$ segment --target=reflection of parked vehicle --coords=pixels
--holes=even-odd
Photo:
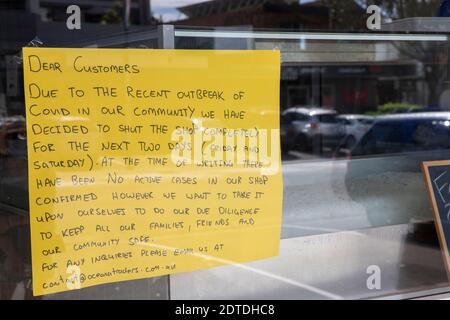
[[[337,118],[336,111],[318,108],[290,108],[281,113],[287,127],[284,137],[283,145],[289,150],[310,151],[316,151],[321,152],[324,147],[336,147],[341,141],[345,134]]]
[[[450,149],[450,113],[444,112],[436,113],[420,113],[384,116],[378,119],[375,124],[352,150],[351,153],[352,157],[360,156],[384,154],[443,149]]]
[[[344,128],[346,137],[345,138],[344,145],[348,148],[352,148],[371,127],[374,121],[374,118],[370,116],[360,115],[339,115],[338,119]]]
[[[385,116],[378,118],[374,125],[349,153],[352,161],[348,161],[345,181],[348,194],[353,199],[365,207],[369,220],[373,226],[407,223],[412,219],[427,220],[431,219],[429,204],[421,170],[421,162],[426,161],[450,159],[450,112],[438,112],[436,113],[417,113]]]
[[[0,126],[0,155],[16,156],[17,155],[26,155],[26,130],[25,119],[19,116],[2,119]]]
[[[27,241],[31,241],[29,238],[29,217],[25,210],[28,210],[27,158],[26,157],[26,133],[25,118],[20,116],[0,118],[0,201],[2,205],[2,209],[0,212],[0,298],[11,298],[11,295],[16,293],[17,289],[22,290],[25,298],[32,298],[32,291],[30,286],[26,284],[31,276],[27,268],[31,263],[29,259],[30,255],[29,246],[22,245]],[[8,207],[14,208],[11,213]],[[12,288],[16,288],[13,292]]]
[[[3,204],[7,204],[22,209],[28,209],[27,178],[27,155],[26,132],[25,120],[22,116],[5,118],[0,128],[0,199]]]

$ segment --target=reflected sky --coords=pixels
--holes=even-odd
[[[180,20],[184,19],[186,16],[176,9],[176,8],[184,6],[208,1],[203,0],[152,0],[152,10],[155,17],[160,18],[164,22]]]

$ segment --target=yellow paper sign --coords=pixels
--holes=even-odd
[[[157,276],[255,260],[278,255],[282,204],[282,185],[279,132],[279,94],[280,60],[278,51],[241,51],[23,48],[28,150],[30,216],[32,248],[33,289],[36,296],[106,283]]]

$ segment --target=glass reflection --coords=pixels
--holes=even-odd
[[[349,253],[349,261],[362,256],[371,264],[367,250],[378,250],[377,260],[387,262],[385,267],[394,274],[385,292],[390,293],[427,286],[442,286],[446,281],[420,167],[422,161],[446,159],[450,158],[450,80],[448,70],[449,1],[405,1],[383,0],[377,2],[382,10],[381,31],[371,33],[366,26],[368,1],[295,0],[139,0],[121,1],[98,0],[80,3],[81,29],[73,31],[66,29],[67,8],[74,0],[12,0],[0,2],[0,293],[2,299],[31,298],[30,284],[31,276],[28,203],[26,142],[20,49],[24,46],[122,47],[155,48],[162,47],[157,27],[162,24],[173,24],[176,30],[193,31],[189,37],[171,36],[176,49],[280,49],[282,56],[280,92],[281,117],[280,121],[285,181],[282,238],[289,239],[358,230],[367,236],[354,242],[366,244],[362,253],[344,241],[340,245],[342,254]],[[115,297],[168,298],[167,279],[111,286],[57,297],[108,298]],[[280,39],[273,36],[255,39],[252,33],[267,29],[275,35],[289,33],[322,35],[322,39]],[[306,266],[310,274],[324,266],[330,254],[321,243],[310,254],[314,256],[323,249],[325,261],[315,260]],[[197,36],[202,29],[250,34],[242,38],[210,36]],[[335,278],[328,284],[331,291],[356,283],[354,273],[347,281],[344,276]],[[407,40],[418,33],[431,36],[439,31],[445,40]],[[375,40],[374,35],[400,34],[403,40]],[[358,288],[357,297],[374,295],[363,288]],[[374,40],[354,40],[361,32]],[[388,256],[383,253],[393,246],[401,248]],[[389,230],[404,235],[393,240]],[[339,294],[346,297],[354,294],[348,290]],[[421,259],[423,252],[430,254],[431,259]],[[319,236],[304,241],[322,241]],[[367,265],[357,265],[362,271]]]

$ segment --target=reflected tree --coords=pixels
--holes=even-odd
[[[429,42],[416,42],[412,43],[398,42],[394,44],[402,56],[415,60],[420,61],[422,66],[428,92],[427,102],[429,106],[439,106],[439,102],[440,96],[444,89],[445,83],[447,79],[448,46],[447,42],[443,43]]]
[[[396,42],[394,45],[402,56],[410,59],[419,61],[422,66],[428,93],[427,102],[429,106],[439,106],[439,98],[444,89],[444,83],[447,77],[448,46],[448,42]],[[387,21],[407,18],[434,17],[438,15],[439,9],[444,1],[438,0],[380,0],[371,2],[380,6],[384,17]]]
[[[365,23],[367,16],[365,11],[368,6],[375,4],[381,7],[382,17],[385,22],[408,18],[431,17],[435,17],[439,14],[441,6],[445,5],[449,1],[435,0],[322,0],[321,2],[329,8],[329,12],[330,30],[338,28],[350,30],[355,27],[359,29],[366,29]],[[438,106],[440,96],[444,88],[444,84],[447,79],[448,47],[448,42],[427,42],[397,42],[393,44],[399,52],[401,58],[412,60],[419,62],[421,66],[428,92],[427,99],[428,106]],[[364,19],[358,20],[362,15]]]
[[[123,21],[122,12],[123,11],[122,6],[123,5],[122,1],[115,1],[113,6],[103,15],[101,19],[101,23],[106,24],[116,23],[120,23]]]

